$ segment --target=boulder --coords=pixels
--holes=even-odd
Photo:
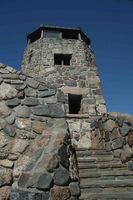
[[[80,194],[80,190],[79,183],[77,182],[73,182],[69,184],[70,191],[72,196],[79,196]]]
[[[42,134],[43,130],[44,130],[46,125],[45,122],[35,121],[33,121],[32,126],[33,131],[39,134]]]
[[[6,104],[10,107],[12,108],[20,104],[20,99],[16,98],[12,98],[14,99],[7,100]]]
[[[14,109],[16,113],[16,116],[24,118],[28,118],[30,115],[30,108],[24,105],[25,106],[20,106],[22,105],[15,107]]]
[[[8,123],[8,124],[12,125],[14,122],[16,118],[15,112],[12,112],[9,116],[5,118]]]
[[[130,131],[128,135],[128,140],[127,138],[129,146],[133,146],[133,131]]]
[[[37,95],[37,91],[35,89],[31,88],[27,88],[23,91],[25,91],[25,95],[28,97],[36,97]]]
[[[0,130],[2,130],[6,125],[6,121],[4,119],[0,119]]]
[[[15,153],[17,154],[18,153],[23,153],[29,145],[29,141],[20,139],[16,139],[12,140],[9,144],[9,147],[10,153],[16,154]]]
[[[123,125],[120,129],[121,134],[122,136],[126,136],[131,128],[132,127],[127,124],[128,123],[123,123]]]
[[[38,99],[34,97],[26,97],[22,102],[22,104],[30,106],[34,106],[38,105]]]
[[[4,187],[0,188],[0,200],[5,200],[9,199],[10,194],[11,190],[11,187],[9,186],[2,186]]]
[[[17,118],[15,122],[16,127],[20,129],[23,129],[29,131],[31,130],[32,122],[30,119],[18,118]]]
[[[32,107],[32,109],[31,109],[33,114],[39,116],[50,116],[50,111],[48,105],[40,105],[38,106]]]
[[[60,159],[61,164],[66,168],[68,169],[69,165],[69,159],[67,151],[67,146],[64,144],[62,144],[60,148],[58,150],[58,155]]]
[[[114,128],[112,132],[110,132],[109,136],[110,134],[110,139],[113,140],[120,137],[121,136],[119,130],[119,128]]]
[[[6,101],[0,101],[0,117],[3,118],[4,118],[10,115],[11,111],[7,106],[5,102]]]
[[[116,123],[114,122],[116,121],[114,121],[110,119],[104,123],[104,127],[107,131],[111,131],[116,127],[117,127]]]
[[[8,168],[12,168],[14,164],[13,162],[7,159],[3,159],[5,160],[0,160],[0,166],[2,166]]]
[[[56,94],[56,90],[52,89],[48,89],[50,90],[40,91],[38,93],[38,97],[45,97],[43,98],[48,97],[55,95]]]
[[[29,78],[29,76],[26,80],[27,85],[31,87],[36,89],[39,85],[39,82],[32,78]]]
[[[36,188],[43,190],[49,190],[51,186],[53,179],[50,173],[46,172],[41,172],[43,173],[34,173],[29,180],[27,184],[27,187]]]
[[[13,98],[17,96],[17,90],[11,85],[7,84],[3,82],[0,86],[0,100],[5,100]]]
[[[50,196],[52,200],[69,200],[69,199],[71,195],[70,196],[70,191],[68,187],[54,186],[50,191]]]
[[[7,185],[11,185],[12,179],[12,171],[9,169],[1,169],[0,172],[0,186]]]
[[[1,131],[0,134],[0,148],[1,148],[8,144],[9,140],[8,141],[8,136],[7,138],[3,131]]]
[[[11,137],[13,137],[17,134],[16,133],[14,126],[12,125],[7,124],[4,128],[3,131],[8,135]]]
[[[125,145],[122,150],[121,153],[121,154],[120,158],[123,163],[128,161],[131,160],[131,159],[133,155],[133,153],[132,148],[131,148],[127,145]]]
[[[65,116],[65,111],[64,113],[63,105],[61,104],[50,104],[49,107],[50,111],[50,115],[51,117],[55,117],[60,118]]]
[[[61,186],[68,185],[69,181],[69,177],[70,179],[68,170],[61,166],[59,168],[55,169],[54,175],[53,179],[54,177],[54,183],[59,186]]]
[[[124,147],[123,146],[124,141],[122,137],[120,137],[118,138],[114,140],[113,139],[112,146],[113,151],[114,150],[120,148]]]
[[[19,158],[15,163],[13,170],[13,176],[18,178],[26,168],[30,162],[31,161],[31,157],[24,155],[20,157]]]

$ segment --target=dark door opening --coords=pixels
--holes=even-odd
[[[72,114],[78,114],[80,112],[81,104],[82,95],[80,95],[68,94],[68,98],[69,108],[69,113]]]

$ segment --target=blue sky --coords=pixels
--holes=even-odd
[[[98,68],[100,75],[105,98],[109,112],[113,112],[115,111],[133,114],[133,0],[84,0],[80,1],[74,0],[69,0],[65,1],[61,0],[52,1],[38,0],[39,1],[31,0],[25,0],[21,1],[15,0],[1,0],[0,5],[0,61],[16,68],[16,69],[20,69],[20,67],[24,49],[26,45],[26,37],[27,33],[32,31],[37,28],[41,24],[81,27],[92,40],[92,47],[94,51]]]

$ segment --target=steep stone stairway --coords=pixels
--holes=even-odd
[[[97,149],[89,150],[85,148],[79,148],[76,150],[78,166],[79,174],[80,181],[81,195],[78,200],[99,200],[113,199],[111,200],[131,199],[133,200],[133,171],[129,170],[127,166],[127,164],[122,164],[120,160],[118,158],[114,158],[111,152],[107,152],[104,149],[100,150]]]

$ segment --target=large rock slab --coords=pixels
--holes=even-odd
[[[65,115],[64,111],[63,106],[62,104],[51,104],[49,105],[50,111],[50,116],[53,117],[57,117],[58,118],[66,116]]]
[[[47,105],[41,105],[33,107],[32,108],[33,115],[34,114],[38,116],[41,116],[54,117],[60,118],[65,116],[64,110],[61,104],[49,104],[51,105],[45,104]]]
[[[30,114],[30,111],[29,107],[25,106],[20,106],[22,105],[15,107],[15,109],[14,109],[16,113],[17,116],[20,117],[24,118],[28,118]]]
[[[0,86],[0,100],[5,100],[13,98],[17,96],[17,90],[12,86],[3,82]]]
[[[38,99],[34,97],[27,97],[23,100],[22,104],[30,106],[34,106],[38,105]]]
[[[36,106],[31,109],[33,114],[39,116],[50,116],[50,111],[48,105],[38,105],[40,106]]]
[[[12,98],[14,99],[7,100],[6,104],[10,107],[11,107],[11,108],[16,106],[20,104],[20,99],[16,98]]]
[[[48,89],[50,90],[43,91],[39,91],[38,96],[41,97],[48,97],[52,96],[56,94],[56,90],[52,89]]]

